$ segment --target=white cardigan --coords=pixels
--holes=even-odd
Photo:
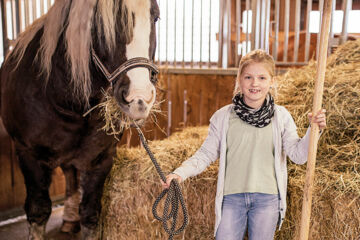
[[[226,139],[229,122],[230,112],[234,105],[231,104],[223,107],[214,113],[210,120],[208,136],[198,151],[191,157],[182,163],[182,165],[173,172],[180,176],[184,180],[189,177],[199,174],[205,170],[209,165],[220,157],[219,163],[217,187],[215,202],[215,216],[216,214],[214,237],[221,219],[221,216],[225,175],[226,151],[227,147]],[[273,136],[275,164],[275,171],[280,198],[279,211],[280,212],[279,227],[280,228],[285,216],[286,208],[287,180],[287,166],[286,155],[296,164],[304,164],[307,160],[308,148],[310,136],[310,126],[307,130],[306,134],[302,139],[298,136],[295,123],[289,112],[282,106],[275,105],[275,112],[272,120],[273,132]]]

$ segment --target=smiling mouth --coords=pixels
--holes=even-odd
[[[257,93],[261,91],[259,90],[253,89],[249,89],[249,92],[252,93]]]

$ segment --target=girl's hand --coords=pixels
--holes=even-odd
[[[182,182],[182,178],[179,175],[172,173],[166,176],[166,183],[165,183],[161,180],[160,180],[163,187],[165,188],[169,188],[170,186],[171,181],[174,179],[178,181],[180,183]]]
[[[309,122],[312,123],[317,123],[319,127],[320,130],[323,130],[326,126],[326,111],[325,109],[321,109],[316,115],[313,119],[312,112],[308,113]]]

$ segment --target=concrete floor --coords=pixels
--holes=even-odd
[[[80,239],[80,233],[73,235],[68,234],[64,233],[61,233],[59,229],[60,229],[62,222],[63,207],[59,207],[54,209],[53,209],[52,213],[46,227],[46,239],[51,240],[76,240]],[[7,225],[0,226],[0,240],[26,240],[28,235],[28,224],[25,218],[15,223],[11,223]]]

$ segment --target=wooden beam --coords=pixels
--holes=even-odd
[[[311,211],[312,199],[313,186],[315,169],[317,146],[319,135],[319,125],[312,123],[311,130],[306,174],[306,178],[304,190],[302,210],[301,223],[300,236],[300,240],[308,240]],[[332,0],[327,0],[329,1],[325,1],[325,8],[324,8],[320,35],[321,41],[321,46],[319,50],[319,55],[317,67],[317,71],[315,85],[315,89],[314,96],[312,113],[314,117],[321,108],[323,95],[324,81],[326,68],[327,52],[329,35],[331,14],[332,4]]]

